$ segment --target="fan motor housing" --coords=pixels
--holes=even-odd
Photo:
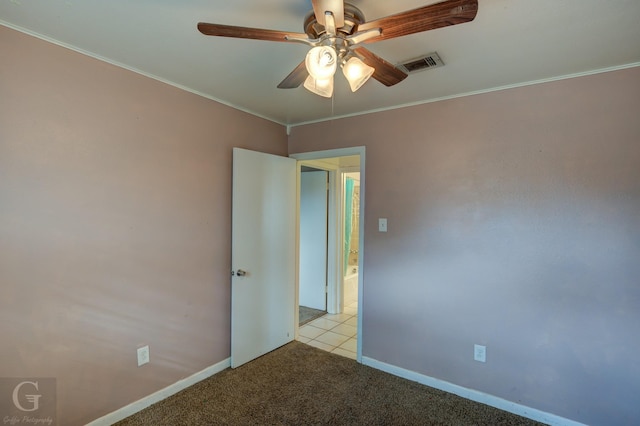
[[[342,27],[337,29],[337,32],[347,36],[354,34],[357,30],[359,25],[365,21],[364,15],[357,7],[345,2],[344,5],[344,19],[345,25]],[[325,27],[319,24],[317,21],[313,10],[306,15],[304,22],[304,32],[312,39],[319,39],[326,31]]]

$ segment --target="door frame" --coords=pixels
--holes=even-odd
[[[327,309],[331,309],[335,312],[339,309],[342,302],[342,297],[338,291],[342,286],[343,275],[342,266],[343,245],[342,241],[343,225],[343,199],[342,176],[343,170],[339,168],[329,169],[329,205],[328,242],[328,283],[329,289],[327,301]],[[297,160],[296,172],[297,186],[297,199],[296,230],[300,225],[300,183],[301,161],[329,159],[358,155],[360,159],[360,204],[358,274],[358,306],[357,329],[357,362],[362,363],[362,323],[364,314],[362,305],[364,272],[363,263],[364,256],[365,190],[366,181],[365,176],[365,146],[354,147],[292,154],[289,157]],[[296,261],[295,308],[296,340],[299,336],[297,325],[299,321],[298,313],[299,293],[299,232],[296,232]]]

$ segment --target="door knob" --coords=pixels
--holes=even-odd
[[[232,275],[241,276],[246,276],[247,274],[247,272],[241,269],[239,269],[234,273],[232,270]]]

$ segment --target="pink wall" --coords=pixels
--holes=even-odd
[[[0,377],[41,376],[57,378],[59,424],[76,425],[90,421],[223,360],[230,356],[230,260],[231,162],[233,146],[286,155],[286,130],[281,126],[0,26],[0,283]],[[136,348],[149,343],[152,363],[141,368],[136,367]]]
[[[366,182],[363,329],[363,356],[591,425],[636,424],[640,419],[640,372],[638,327],[640,312],[640,67],[614,72],[478,95],[374,114],[293,128],[289,141],[289,153],[295,153],[366,145]],[[487,364],[473,361],[473,343],[487,345]],[[388,217],[388,233],[377,233],[378,217]]]
[[[633,424],[640,418],[636,397],[640,392],[639,338],[640,301],[640,68],[468,97],[382,113],[294,128],[289,140],[289,153],[367,145],[363,352],[365,356],[588,424]],[[236,146],[285,155],[287,138],[282,127],[166,85],[27,36],[0,26],[0,337],[0,377],[45,376],[58,378],[58,410],[61,424],[84,424],[229,357],[229,308],[231,148]],[[153,363],[138,369],[135,362],[135,348],[149,343]],[[473,343],[487,345],[487,364],[472,361]],[[389,233],[376,233],[377,217],[389,217]]]

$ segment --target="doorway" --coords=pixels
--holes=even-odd
[[[324,286],[326,293],[326,314],[298,328],[295,338],[308,344],[361,361],[361,330],[362,316],[360,306],[363,279],[362,268],[363,250],[364,162],[364,147],[358,147],[310,153],[298,154],[290,156],[298,160],[298,176],[300,184],[303,170],[308,173],[312,170],[326,172],[328,187],[327,195],[326,240],[326,264]],[[304,299],[303,291],[299,286],[306,267],[302,258],[302,246],[308,242],[299,241],[298,252],[298,291],[296,297],[297,305]],[[299,226],[307,221],[300,208]]]

